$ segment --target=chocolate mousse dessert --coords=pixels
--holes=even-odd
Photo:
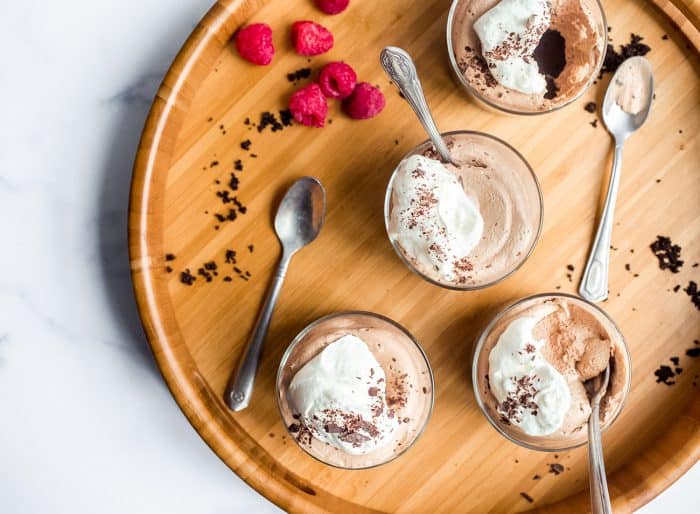
[[[444,137],[452,157],[459,165],[441,162],[430,143],[423,143],[400,162],[388,186],[385,204],[385,220],[389,237],[397,252],[409,267],[428,280],[444,287],[459,289],[475,289],[495,283],[519,267],[529,255],[538,238],[542,219],[542,207],[539,186],[529,166],[515,150],[499,140],[484,134],[464,131],[448,133]]]
[[[569,103],[581,95],[596,77],[604,58],[607,30],[601,5],[595,0],[454,0],[448,24],[448,43],[453,69],[464,86],[477,97],[493,107],[516,114],[546,112]]]
[[[629,356],[623,338],[611,320],[599,309],[579,298],[566,295],[541,295],[520,301],[499,315],[480,338],[473,368],[475,390],[481,406],[490,421],[505,435],[516,442],[538,449],[565,449],[584,443],[587,438],[587,423],[591,412],[589,391],[597,388],[596,384],[609,364],[611,371],[608,388],[602,400],[600,416],[602,427],[609,425],[620,412],[630,385],[630,367]]]
[[[408,449],[423,431],[431,412],[433,401],[433,385],[432,374],[423,351],[406,330],[385,317],[363,312],[347,312],[324,317],[306,328],[292,343],[282,359],[277,382],[277,397],[282,418],[290,434],[306,452],[324,463],[347,469],[363,469],[388,462]]]

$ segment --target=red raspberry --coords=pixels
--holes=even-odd
[[[354,70],[347,64],[343,62],[331,62],[323,67],[320,72],[319,81],[321,90],[325,96],[330,98],[345,99],[351,95],[355,87],[357,78]]]
[[[337,14],[345,10],[348,5],[350,0],[315,0],[317,6],[320,10],[326,14],[333,15]]]
[[[328,109],[326,98],[323,94],[318,84],[313,83],[304,87],[293,93],[289,101],[289,109],[297,122],[307,126],[323,127]]]
[[[366,82],[362,82],[357,84],[351,96],[343,102],[343,109],[352,119],[366,119],[374,117],[382,111],[385,105],[385,99],[380,89]]]
[[[235,38],[235,45],[241,57],[255,64],[262,65],[268,65],[272,61],[274,54],[274,47],[272,41],[272,31],[269,25],[262,23],[255,23],[247,26],[239,30]]]
[[[318,55],[326,52],[332,48],[333,44],[333,34],[321,25],[311,21],[297,21],[292,26],[292,40],[298,54],[308,56]]]

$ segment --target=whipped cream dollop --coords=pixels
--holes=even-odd
[[[440,161],[419,155],[413,155],[400,163],[393,181],[392,205],[389,237],[400,245],[406,254],[423,266],[435,269],[444,280],[457,283],[460,277],[472,269],[467,259],[471,251],[480,242],[484,228],[484,221],[477,204],[466,193],[459,178],[443,166]]]
[[[548,0],[502,0],[478,19],[473,25],[481,43],[482,54],[488,65],[492,75],[502,86],[528,94],[544,94],[547,86],[545,78],[540,72],[533,54],[542,36],[550,24],[551,9]]]
[[[386,379],[384,371],[363,340],[353,335],[348,334],[331,343],[297,372],[290,383],[289,393],[294,410],[298,413],[301,424],[310,431],[312,436],[349,454],[355,455],[368,453],[390,442],[391,436],[398,424],[397,417],[386,405]]]
[[[499,403],[497,407],[498,412],[528,435],[543,436],[556,432],[562,426],[566,414],[572,403],[571,393],[565,377],[554,368],[542,355],[541,349],[545,342],[534,338],[533,329],[537,323],[553,310],[545,310],[536,316],[523,316],[512,321],[501,335],[489,355],[489,384],[492,392]]]

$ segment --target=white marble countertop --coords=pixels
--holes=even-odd
[[[134,153],[151,98],[163,74],[182,43],[212,0],[106,0],[20,1],[1,0],[0,21],[2,123],[0,127],[0,231],[4,240],[0,254],[0,436],[0,512],[9,514],[154,512],[220,514],[227,512],[280,512],[230,471],[203,442],[178,409],[158,373],[144,339],[131,292],[126,245],[126,215],[129,184]],[[641,512],[700,513],[700,466],[695,468]]]

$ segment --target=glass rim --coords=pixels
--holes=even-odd
[[[537,190],[539,205],[539,223],[531,245],[519,263],[505,274],[486,283],[475,285],[461,285],[443,283],[428,276],[419,271],[405,255],[396,242],[389,236],[390,214],[391,194],[393,190],[393,185],[400,162],[415,154],[416,149],[432,141],[428,139],[415,146],[401,158],[392,173],[386,188],[384,203],[384,219],[387,236],[395,252],[406,266],[415,274],[432,284],[446,289],[458,291],[474,291],[484,289],[495,285],[509,277],[521,268],[532,254],[541,236],[544,222],[544,200],[541,185],[533,169],[525,157],[515,148],[507,142],[496,136],[480,131],[462,129],[442,132],[442,137],[463,134],[469,134],[490,139],[506,147],[522,161],[528,170]]]
[[[577,101],[584,93],[590,89],[600,72],[604,63],[605,51],[605,46],[608,42],[609,33],[606,15],[601,0],[594,0],[602,19],[603,29],[603,34],[601,34],[601,39],[603,43],[603,48],[597,64],[586,85],[575,95],[565,102],[548,109],[540,111],[528,111],[511,109],[497,105],[480,94],[478,90],[471,85],[459,68],[456,58],[451,35],[455,14],[458,4],[467,0],[453,0],[448,13],[446,28],[446,38],[448,54],[451,69],[459,81],[462,87],[476,99],[491,108],[503,113],[520,116],[537,116],[550,113],[561,109]]]
[[[530,295],[511,302],[498,312],[481,332],[473,350],[471,371],[472,375],[472,387],[475,398],[481,412],[491,425],[503,436],[511,442],[523,447],[533,450],[545,452],[556,452],[572,450],[588,443],[587,437],[581,442],[560,447],[546,448],[521,440],[503,429],[501,425],[493,418],[486,407],[480,391],[477,368],[479,357],[486,339],[498,321],[518,306],[526,302],[538,299],[555,297],[578,301],[591,308],[609,322],[619,337],[621,344],[625,351],[627,366],[625,385],[621,402],[613,417],[601,429],[601,433],[611,427],[619,417],[625,406],[631,387],[632,362],[629,347],[625,338],[615,321],[602,308],[583,298],[569,293],[553,292],[547,292]]]
[[[433,370],[425,351],[417,339],[403,326],[389,317],[373,312],[361,310],[347,310],[330,313],[318,318],[305,326],[293,339],[285,350],[280,361],[275,381],[275,391],[276,401],[281,420],[287,433],[300,449],[317,461],[334,468],[353,471],[371,469],[391,462],[409,450],[418,441],[425,431],[433,413],[435,398],[435,386]],[[411,441],[398,452],[392,454],[390,458],[374,464],[360,467],[347,467],[325,461],[315,455],[297,441],[289,429],[284,418],[280,391],[281,379],[289,357],[294,349],[308,334],[312,330],[321,324],[335,318],[348,316],[366,316],[375,318],[388,323],[406,335],[416,348],[423,359],[430,381],[430,404],[424,422]]]

